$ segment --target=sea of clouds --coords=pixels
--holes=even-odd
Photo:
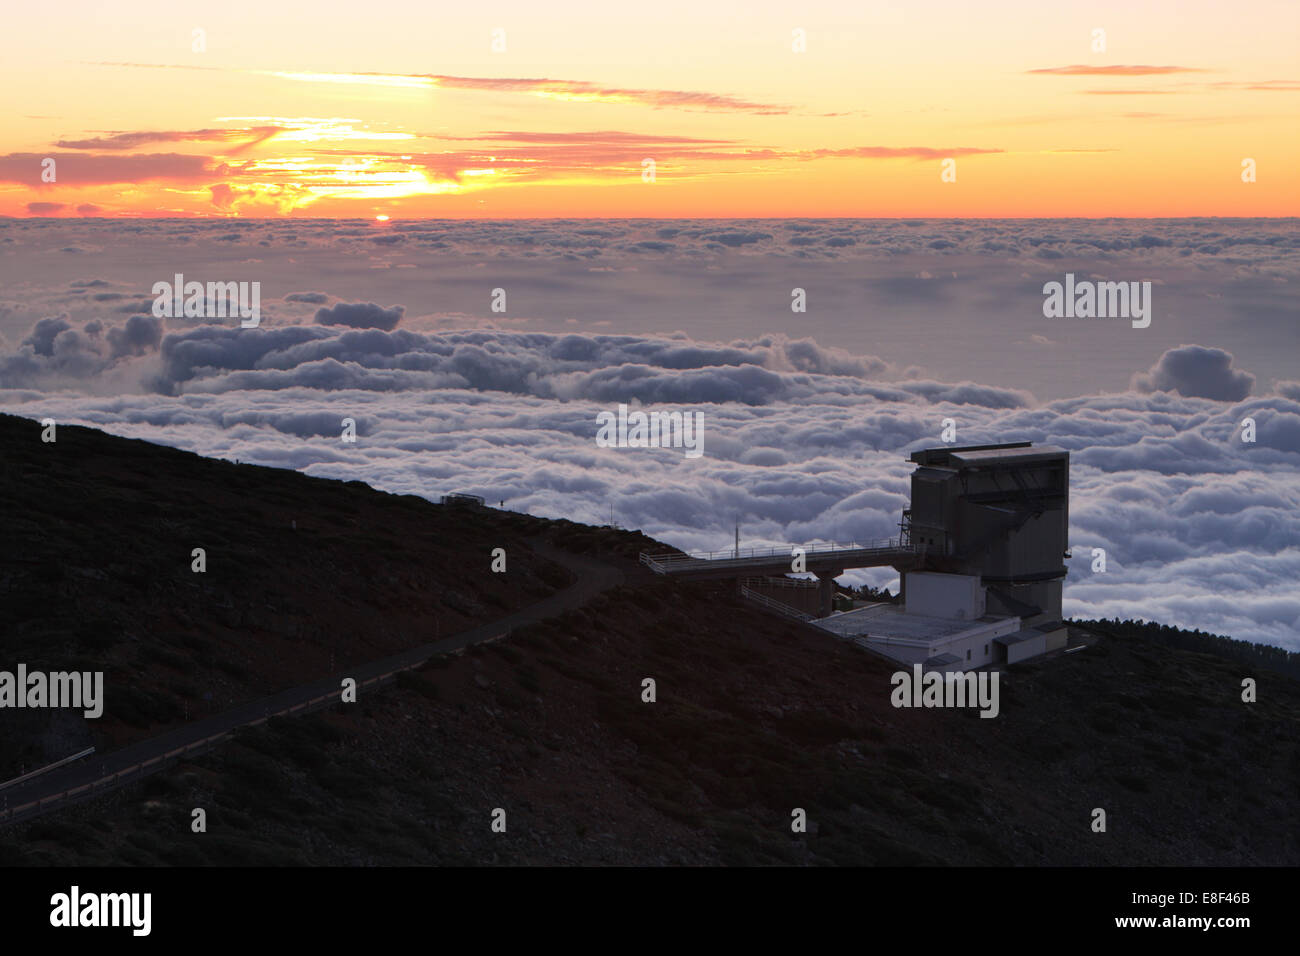
[[[473,492],[508,508],[599,524],[615,521],[687,550],[725,549],[738,520],[744,547],[859,541],[895,534],[908,498],[909,452],[939,443],[943,419],[954,419],[959,444],[1020,440],[1056,444],[1072,451],[1071,548],[1064,610],[1077,617],[1137,617],[1300,649],[1300,382],[1257,375],[1223,339],[1180,342],[1132,363],[1121,387],[1101,391],[1083,374],[1063,386],[1070,395],[1044,400],[996,365],[997,355],[976,356],[961,378],[927,372],[924,349],[887,357],[831,345],[798,330],[712,338],[685,313],[674,317],[681,330],[621,333],[587,326],[568,332],[561,320],[510,323],[482,308],[482,315],[434,314],[391,296],[360,297],[356,275],[319,269],[314,283],[280,293],[260,329],[238,329],[238,319],[200,323],[151,316],[147,285],[126,270],[78,263],[79,278],[21,270],[30,295],[0,301],[0,409],[29,418],[88,424],[214,456],[290,468],[433,498],[450,491]],[[597,415],[620,405],[704,413],[704,456],[687,459],[682,450],[597,447]],[[337,247],[340,238],[318,223],[253,227],[208,223],[204,254],[193,260],[164,259],[144,276],[208,268],[195,278],[256,279],[256,274],[211,274],[214,247],[235,235],[242,247],[228,262],[247,260],[251,235]],[[657,240],[718,265],[721,278],[745,271],[731,257],[776,227],[655,224]],[[566,262],[556,237],[601,228],[576,224],[493,229],[423,224],[383,248],[448,235],[468,246],[533,235],[526,248]],[[856,249],[827,239],[869,234],[877,226],[781,225],[782,251],[768,253],[765,269],[797,251]],[[1175,254],[1177,239],[1126,225],[1121,230],[1092,227],[1092,248],[1135,234],[1136,250]],[[1260,259],[1251,268],[1294,270],[1294,243],[1222,243],[1246,256]],[[10,276],[29,247],[29,237],[10,223],[0,261]],[[852,571],[841,580],[896,586],[892,570]],[[1015,226],[998,239],[975,233],[963,243],[1021,241],[1027,226]],[[367,225],[330,227],[357,243],[376,238]],[[204,233],[192,223],[162,225],[169,237]],[[1088,230],[1067,222],[1054,228],[1076,245]],[[1106,549],[1106,574],[1092,573],[1093,548]],[[1241,442],[1241,422],[1254,418],[1257,442]],[[344,417],[357,424],[356,443],[341,441]],[[80,244],[102,227],[69,222],[79,237]]]

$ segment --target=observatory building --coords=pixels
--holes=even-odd
[[[927,449],[909,456],[918,466],[911,476],[911,508],[903,514],[903,529],[922,556],[925,570],[978,576],[987,593],[988,612],[1021,616],[1028,624],[1060,619],[1068,542],[1069,452],[1053,446],[1034,447],[1028,442],[1010,444]]]
[[[910,545],[916,562],[900,568],[902,605],[878,604],[815,621],[822,627],[903,663],[923,663],[928,669],[957,670],[1014,662],[1065,646],[1067,633],[1062,621],[1062,589],[1068,545],[1069,453],[1061,448],[1024,443],[924,449],[909,456],[917,466],[911,477],[911,508],[903,513],[902,540]]]
[[[948,671],[1011,663],[1065,646],[1067,633],[1062,617],[1062,588],[1068,555],[1069,453],[1061,448],[1020,443],[930,448],[912,453],[911,507],[903,512],[899,537],[863,545],[807,548],[805,570],[819,577],[820,614],[816,617],[742,584],[742,594],[775,611],[804,620],[897,661]],[[773,575],[790,584],[790,549],[741,552],[715,555],[641,554],[641,562],[656,573],[699,578],[735,578],[753,581],[755,575]],[[833,614],[833,580],[846,569],[889,565],[900,571],[902,604],[882,603]]]

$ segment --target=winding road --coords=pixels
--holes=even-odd
[[[153,774],[178,759],[206,752],[230,737],[235,729],[263,724],[271,716],[301,715],[340,702],[342,681],[346,676],[357,680],[359,701],[364,689],[392,679],[399,672],[417,667],[433,657],[506,635],[512,629],[544,620],[588,603],[599,594],[624,582],[623,572],[600,561],[561,550],[537,540],[529,542],[536,554],[566,567],[578,577],[574,584],[511,615],[439,640],[357,666],[340,673],[235,706],[226,711],[127,746],[45,774],[0,793],[0,826],[16,823],[95,796]]]

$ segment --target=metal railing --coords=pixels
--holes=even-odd
[[[805,590],[819,588],[819,582],[815,580],[774,576],[766,577],[753,577],[741,579],[741,586],[754,588],[761,587],[769,587],[776,588]]]
[[[230,737],[240,727],[262,725],[271,717],[310,713],[341,702],[341,689],[331,691],[244,723],[230,730],[217,733],[140,762],[86,784],[71,788],[10,808],[0,809],[0,826],[20,822],[64,806],[86,800],[130,783],[163,769],[180,758],[210,751]],[[389,681],[400,672],[414,669],[424,664],[427,658],[359,682],[358,689]]]
[[[0,791],[2,791],[32,779],[36,777],[90,755],[95,752],[95,748],[92,746],[70,756],[66,757],[30,772],[26,773],[0,784]]]
[[[741,596],[781,615],[803,622],[808,622],[814,619],[812,615],[761,594],[743,585],[740,589]]]

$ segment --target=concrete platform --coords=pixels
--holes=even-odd
[[[813,625],[897,662],[909,665],[919,663],[930,669],[963,671],[995,663],[999,656],[994,647],[997,638],[1021,631],[1020,618],[986,615],[972,621],[906,613],[896,605],[881,603],[815,620]]]

